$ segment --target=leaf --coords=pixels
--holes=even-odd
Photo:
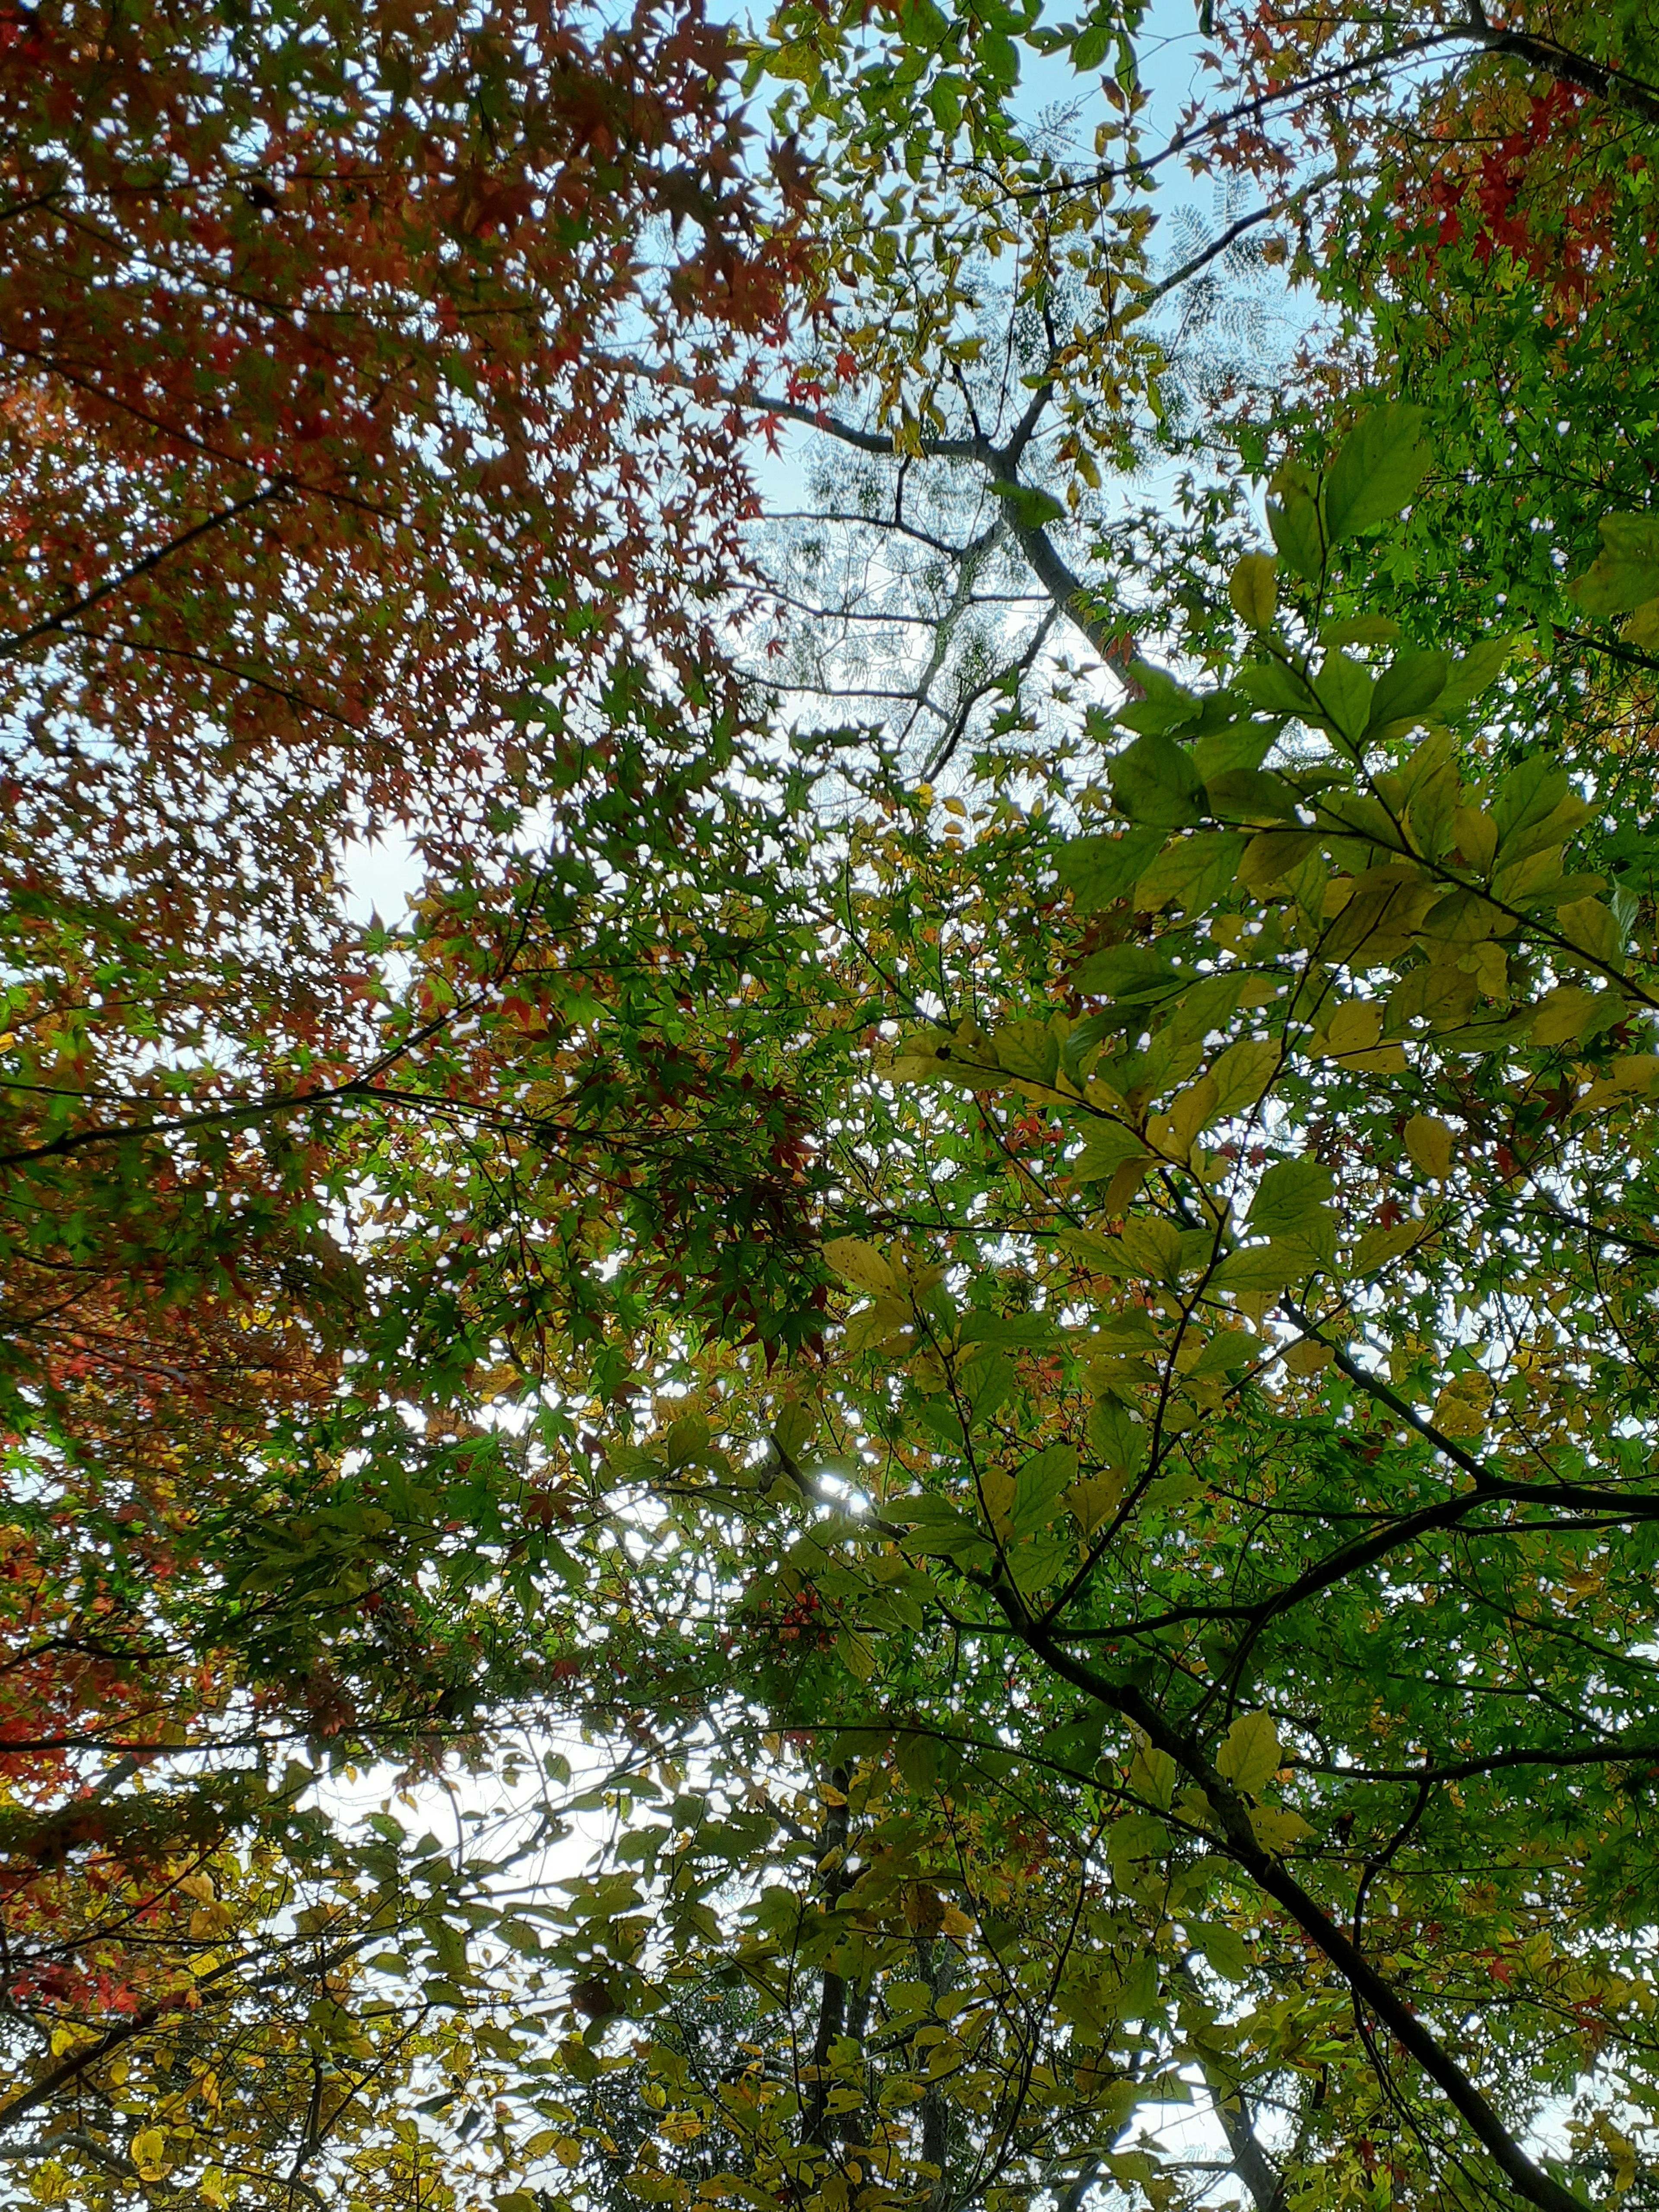
[[[1306,717],[1313,708],[1316,702],[1310,687],[1301,677],[1276,659],[1249,664],[1237,672],[1234,680],[1235,687],[1255,705],[1267,711]]]
[[[1201,830],[1169,844],[1146,870],[1135,886],[1133,903],[1138,911],[1154,913],[1174,901],[1189,913],[1203,912],[1220,900],[1234,880],[1247,841],[1243,832],[1230,830]]]
[[[1329,542],[1338,545],[1395,515],[1410,501],[1428,470],[1431,457],[1421,434],[1426,410],[1416,405],[1395,403],[1375,408],[1358,422],[1340,447],[1324,482],[1324,516]]]
[[[1256,1797],[1273,1781],[1284,1759],[1275,1723],[1267,1712],[1255,1712],[1235,1719],[1216,1755],[1216,1771],[1241,1794]]]
[[[1449,655],[1437,652],[1421,652],[1399,657],[1380,673],[1372,693],[1367,733],[1381,732],[1397,723],[1406,725],[1419,719],[1440,699],[1446,688],[1452,665]]]
[[[1598,899],[1586,898],[1563,904],[1557,914],[1557,925],[1568,944],[1602,965],[1615,967],[1622,962],[1624,949],[1617,923],[1609,908]]]
[[[877,1668],[874,1650],[869,1638],[854,1630],[843,1629],[837,1634],[836,1644],[837,1651],[848,1673],[861,1683],[871,1679]]]
[[[1053,1086],[1059,1068],[1060,1046],[1058,1038],[1046,1023],[1032,1018],[1019,1018],[996,1030],[993,1042],[1000,1067],[1016,1078],[1045,1088]]]
[[[1247,1217],[1251,1228],[1275,1237],[1299,1232],[1318,1214],[1334,1189],[1334,1178],[1330,1170],[1310,1154],[1273,1163],[1262,1175]]]
[[[1140,737],[1109,762],[1108,771],[1114,797],[1121,811],[1133,823],[1170,829],[1198,823],[1204,816],[1204,790],[1189,752],[1164,734],[1150,732]]]
[[[1324,566],[1324,540],[1312,478],[1300,465],[1287,462],[1276,472],[1271,487],[1277,496],[1267,503],[1267,513],[1271,535],[1285,564],[1309,582],[1318,582]]]
[[[1182,1257],[1181,1233],[1173,1224],[1158,1215],[1136,1216],[1125,1222],[1119,1241],[1131,1270],[1157,1280],[1173,1284],[1179,1279]]]
[[[1501,847],[1530,827],[1547,821],[1571,792],[1569,774],[1549,755],[1541,751],[1533,752],[1504,776],[1498,787],[1491,811]]]
[[[1057,1441],[1028,1460],[1019,1472],[1015,1481],[1010,1521],[1016,1535],[1030,1535],[1050,1525],[1060,1513],[1061,1494],[1078,1480],[1078,1456],[1073,1447]]]
[[[1103,1396],[1096,1400],[1088,1417],[1087,1432],[1090,1449],[1108,1469],[1132,1480],[1146,1461],[1148,1441],[1146,1430],[1116,1400]]]
[[[1187,1372],[1195,1378],[1215,1373],[1234,1373],[1263,1352],[1262,1340],[1241,1329],[1220,1329],[1206,1340],[1196,1361]]]
[[[1251,1829],[1261,1845],[1274,1856],[1280,1856],[1314,1832],[1308,1820],[1292,1807],[1255,1807],[1249,1814]]]
[[[1072,1172],[1080,1182],[1108,1179],[1127,1160],[1146,1157],[1145,1142],[1134,1131],[1115,1121],[1095,1121],[1090,1127],[1081,1152],[1072,1164]]]
[[[885,1258],[870,1243],[850,1237],[827,1241],[823,1249],[824,1258],[832,1269],[858,1290],[876,1297],[890,1296],[897,1288],[897,1279]]]
[[[1210,1289],[1245,1295],[1275,1295],[1291,1284],[1303,1279],[1310,1270],[1310,1256],[1306,1249],[1280,1238],[1269,1243],[1242,1246],[1223,1258],[1209,1279]]]
[[[1272,556],[1253,552],[1243,555],[1235,567],[1229,585],[1229,597],[1235,610],[1251,629],[1260,631],[1270,629],[1274,619],[1277,602],[1277,562]]]
[[[1060,881],[1071,889],[1079,906],[1088,913],[1108,907],[1129,890],[1164,843],[1164,832],[1159,825],[1153,824],[1110,836],[1096,836],[1076,840],[1060,848],[1056,865]]]
[[[1366,669],[1339,651],[1328,653],[1313,681],[1320,706],[1328,718],[1345,737],[1356,742],[1364,736],[1372,718],[1371,708],[1376,687]]]
[[[163,2179],[167,2170],[167,2135],[163,2129],[153,2126],[140,2130],[131,2138],[131,2154],[142,2179],[148,2182],[157,2182]]]
[[[1437,704],[1440,714],[1447,718],[1462,713],[1487,690],[1523,645],[1523,640],[1516,634],[1505,634],[1481,641],[1453,664]]]
[[[1237,1931],[1224,1923],[1204,1923],[1195,1931],[1197,1945],[1212,1968],[1224,1979],[1235,1983],[1244,1980],[1249,1970],[1249,1955],[1243,1939]]]
[[[1455,1136],[1449,1127],[1440,1118],[1419,1113],[1412,1116],[1407,1122],[1403,1136],[1409,1158],[1420,1174],[1443,1181],[1449,1172]]]
[[[1347,617],[1331,617],[1321,624],[1318,635],[1322,644],[1335,647],[1352,645],[1371,646],[1397,642],[1401,635],[1399,623],[1391,617],[1376,615],[1359,615]]]
[[[1567,590],[1589,615],[1605,617],[1629,612],[1659,596],[1659,515],[1609,515],[1599,523],[1604,547],[1589,572],[1567,586]]]
[[[1211,1073],[1216,1085],[1215,1115],[1229,1116],[1258,1102],[1279,1070],[1284,1049],[1278,1039],[1244,1039],[1228,1047],[1213,1063]]]

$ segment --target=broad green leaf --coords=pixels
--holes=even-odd
[[[1249,1970],[1249,1955],[1243,1938],[1235,1929],[1223,1923],[1210,1923],[1200,1926],[1195,1932],[1198,1947],[1212,1969],[1228,1982],[1243,1982]]]
[[[1042,1448],[1020,1468],[1013,1485],[1013,1505],[1008,1514],[1016,1535],[1032,1535],[1050,1524],[1060,1511],[1060,1497],[1078,1478],[1078,1455],[1069,1444],[1054,1443]]]
[[[1000,1067],[1013,1077],[1044,1086],[1053,1085],[1059,1069],[1060,1045],[1057,1036],[1046,1023],[1031,1018],[1018,1018],[995,1031],[994,1045]]]
[[[1446,687],[1452,665],[1449,655],[1437,652],[1422,652],[1402,656],[1390,663],[1378,676],[1371,698],[1368,732],[1379,732],[1395,723],[1407,724],[1421,716],[1439,700]]]
[[[1345,737],[1357,742],[1364,736],[1372,720],[1372,703],[1376,686],[1365,669],[1340,651],[1328,653],[1313,681],[1321,709]]]
[[[1087,1433],[1090,1449],[1106,1468],[1132,1480],[1145,1462],[1148,1442],[1146,1431],[1116,1399],[1103,1396],[1096,1400],[1088,1417]]]
[[[1220,900],[1234,880],[1247,841],[1243,832],[1230,830],[1200,831],[1169,844],[1145,872],[1134,888],[1134,904],[1138,911],[1156,913],[1174,901],[1189,913],[1201,912]]]
[[[1308,581],[1318,582],[1324,566],[1324,540],[1321,526],[1319,507],[1310,476],[1297,464],[1287,463],[1274,475],[1272,489],[1277,496],[1267,503],[1267,513],[1270,531],[1280,556],[1290,568]]]
[[[1341,445],[1324,482],[1324,510],[1327,532],[1332,544],[1341,544],[1365,530],[1394,517],[1410,501],[1431,465],[1431,454],[1421,434],[1426,411],[1419,406],[1395,403],[1375,408],[1361,420]]]
[[[1304,1279],[1310,1271],[1310,1261],[1307,1249],[1278,1238],[1267,1244],[1243,1246],[1224,1257],[1208,1280],[1211,1290],[1245,1295],[1277,1294],[1291,1284]]]
[[[1062,848],[1056,860],[1060,878],[1073,891],[1079,908],[1092,912],[1110,905],[1129,890],[1164,843],[1164,828],[1154,824],[1111,836],[1093,836],[1076,840]]]
[[[1072,1172],[1081,1181],[1103,1180],[1110,1176],[1127,1160],[1145,1156],[1145,1142],[1135,1132],[1115,1121],[1102,1121],[1091,1126],[1081,1152],[1072,1164]]]
[[[1164,734],[1151,732],[1142,735],[1109,762],[1108,772],[1115,801],[1123,813],[1135,823],[1174,828],[1198,823],[1204,816],[1203,787],[1188,751]]]
[[[1262,1174],[1247,1217],[1251,1228],[1273,1237],[1302,1232],[1320,1212],[1336,1187],[1332,1171],[1316,1158],[1307,1154],[1275,1162]]]
[[[1215,1112],[1221,1116],[1231,1115],[1258,1102],[1279,1067],[1284,1048],[1277,1039],[1243,1039],[1229,1047],[1215,1060],[1211,1071],[1217,1087]]]
[[[1589,572],[1568,586],[1568,590],[1589,615],[1604,617],[1626,613],[1659,596],[1659,515],[1632,514],[1605,516],[1599,524],[1604,547]]]

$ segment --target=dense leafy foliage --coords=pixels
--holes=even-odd
[[[979,6],[781,10],[746,63],[771,140],[741,118],[732,43],[689,14],[613,27],[537,9],[12,11],[3,19],[15,207],[0,295],[18,565],[8,996],[3,1758],[3,2193],[21,2201],[798,2206],[807,2211],[1652,2204],[1659,2125],[1653,1656],[1656,968],[1650,739],[1659,566],[1646,385],[1653,99],[1645,17],[1205,14],[1214,88],[1174,124],[1149,68],[1164,25]],[[1319,296],[1287,383],[1218,291],[1285,266]],[[350,838],[402,835],[419,885],[404,921],[354,920],[339,886]],[[1220,222],[1160,257],[1167,178],[1188,162],[1221,181]],[[767,530],[745,439],[817,441]],[[1083,114],[1037,116],[1029,81],[1066,66],[1100,96]]]

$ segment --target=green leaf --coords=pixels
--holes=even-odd
[[[1437,705],[1443,718],[1460,714],[1486,692],[1521,647],[1523,641],[1516,635],[1510,634],[1483,640],[1454,662]]]
[[[1515,838],[1516,833],[1548,819],[1571,787],[1569,775],[1550,755],[1539,751],[1528,756],[1501,781],[1491,809],[1500,842]]]
[[[1060,1046],[1058,1038],[1046,1023],[1032,1018],[1018,1018],[996,1030],[994,1042],[999,1063],[1004,1071],[1018,1079],[1044,1086],[1053,1085],[1059,1069]]]
[[[1060,881],[1070,888],[1079,908],[1089,913],[1108,907],[1131,888],[1164,843],[1165,835],[1160,826],[1151,825],[1111,836],[1097,835],[1075,840],[1061,848],[1055,861]]]
[[[1319,507],[1311,477],[1300,464],[1286,463],[1275,473],[1272,488],[1278,497],[1267,503],[1267,513],[1270,531],[1281,557],[1293,571],[1309,582],[1319,582],[1324,565],[1324,540],[1321,526]]]
[[[1276,1073],[1283,1054],[1283,1046],[1277,1039],[1256,1040],[1245,1039],[1232,1044],[1217,1058],[1211,1071],[1217,1085],[1216,1115],[1226,1116],[1256,1103]]]
[[[988,488],[1002,502],[1019,528],[1036,531],[1064,517],[1066,511],[1063,502],[1037,488],[1005,480],[992,480]]]
[[[1375,687],[1367,670],[1339,651],[1328,653],[1314,680],[1314,687],[1323,712],[1344,736],[1355,743],[1362,738],[1373,718],[1372,706]]]
[[[1324,507],[1327,532],[1331,544],[1339,544],[1395,516],[1411,501],[1429,466],[1431,456],[1421,435],[1425,410],[1418,406],[1395,403],[1376,408],[1362,419],[1341,446],[1324,482]]]
[[[1224,1257],[1209,1279],[1209,1289],[1247,1295],[1275,1295],[1291,1284],[1303,1279],[1310,1271],[1310,1255],[1304,1249],[1279,1239],[1267,1244],[1243,1246]]]
[[[1401,656],[1381,672],[1372,693],[1367,733],[1376,732],[1394,723],[1415,721],[1437,702],[1444,692],[1452,665],[1449,656],[1439,652],[1422,652]]]
[[[1301,1233],[1316,1218],[1336,1188],[1331,1170],[1310,1154],[1276,1162],[1264,1172],[1247,1215],[1251,1228],[1273,1237]]]
[[[1071,58],[1073,68],[1079,73],[1089,73],[1098,69],[1110,49],[1113,36],[1106,23],[1097,21],[1085,28],[1073,46]]]
[[[1118,1122],[1104,1120],[1090,1127],[1081,1152],[1072,1164],[1072,1172],[1080,1181],[1108,1180],[1126,1161],[1145,1156],[1145,1142],[1135,1132]]]
[[[1301,678],[1276,659],[1249,664],[1237,672],[1233,680],[1234,687],[1255,704],[1268,711],[1306,717],[1316,705],[1313,691]]]
[[[1133,822],[1170,829],[1194,824],[1203,819],[1205,810],[1203,787],[1188,750],[1159,732],[1145,733],[1110,761],[1108,771],[1114,798],[1120,810]]]
[[[1212,1923],[1200,1927],[1195,1932],[1198,1947],[1212,1969],[1225,1980],[1236,1983],[1244,1980],[1249,1970],[1249,1955],[1242,1936],[1225,1923]]]
[[[1604,617],[1629,612],[1659,595],[1659,515],[1607,515],[1599,524],[1604,548],[1589,572],[1566,586],[1569,592],[1589,615]]]
[[[1097,1399],[1087,1419],[1087,1435],[1090,1449],[1105,1468],[1132,1480],[1145,1462],[1148,1440],[1146,1428],[1132,1418],[1128,1411],[1115,1399],[1105,1395]]]
[[[1231,830],[1202,831],[1165,846],[1135,885],[1133,902],[1137,911],[1156,913],[1174,901],[1189,914],[1201,913],[1220,900],[1234,880],[1247,841],[1244,833]]]

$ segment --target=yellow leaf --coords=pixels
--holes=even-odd
[[[1563,934],[1570,944],[1604,964],[1617,965],[1623,954],[1618,928],[1610,909],[1593,896],[1565,903],[1559,911],[1559,923]]]
[[[1247,553],[1239,559],[1229,583],[1229,597],[1235,610],[1253,629],[1262,632],[1272,625],[1276,610],[1276,559],[1262,553]]]
[[[1530,1027],[1531,1042],[1544,1048],[1576,1042],[1587,1022],[1605,1004],[1601,994],[1572,985],[1560,985],[1553,989],[1540,1001]]]
[[[1267,1713],[1259,1712],[1240,1717],[1234,1721],[1216,1757],[1216,1768],[1221,1777],[1243,1795],[1256,1796],[1272,1781],[1283,1759],[1275,1723]]]
[[[830,1267],[854,1287],[877,1297],[891,1294],[896,1289],[896,1279],[890,1265],[874,1246],[854,1237],[841,1237],[824,1243],[823,1255]]]
[[[1482,875],[1489,872],[1498,845],[1497,826],[1492,817],[1474,807],[1458,807],[1453,813],[1453,834],[1456,850],[1462,854],[1465,865]]]
[[[1310,1376],[1321,1371],[1330,1364],[1333,1355],[1329,1346],[1303,1338],[1288,1348],[1282,1357],[1288,1370],[1299,1376]]]
[[[1413,1165],[1421,1175],[1444,1180],[1449,1171],[1454,1133],[1447,1124],[1436,1116],[1420,1114],[1411,1116],[1403,1133],[1407,1149]]]
[[[1289,1808],[1273,1807],[1255,1809],[1250,1814],[1250,1825],[1258,1842],[1273,1855],[1280,1855],[1292,1844],[1313,1832],[1309,1823],[1295,1810]]]
[[[131,2156],[143,2180],[155,2181],[163,2178],[167,2169],[166,2146],[166,2132],[157,2126],[140,2130],[133,2139],[131,2145]]]
[[[1112,1516],[1123,1496],[1127,1482],[1126,1474],[1090,1476],[1071,1486],[1062,1501],[1075,1516],[1085,1536],[1091,1536]]]
[[[1334,1012],[1326,1035],[1323,1050],[1326,1056],[1338,1057],[1373,1048],[1380,1039],[1383,1017],[1382,1006],[1372,1000],[1352,1000],[1340,1005]]]
[[[1224,1115],[1256,1103],[1276,1072],[1283,1049],[1278,1039],[1239,1041],[1221,1054],[1210,1072],[1217,1087],[1216,1112]]]

